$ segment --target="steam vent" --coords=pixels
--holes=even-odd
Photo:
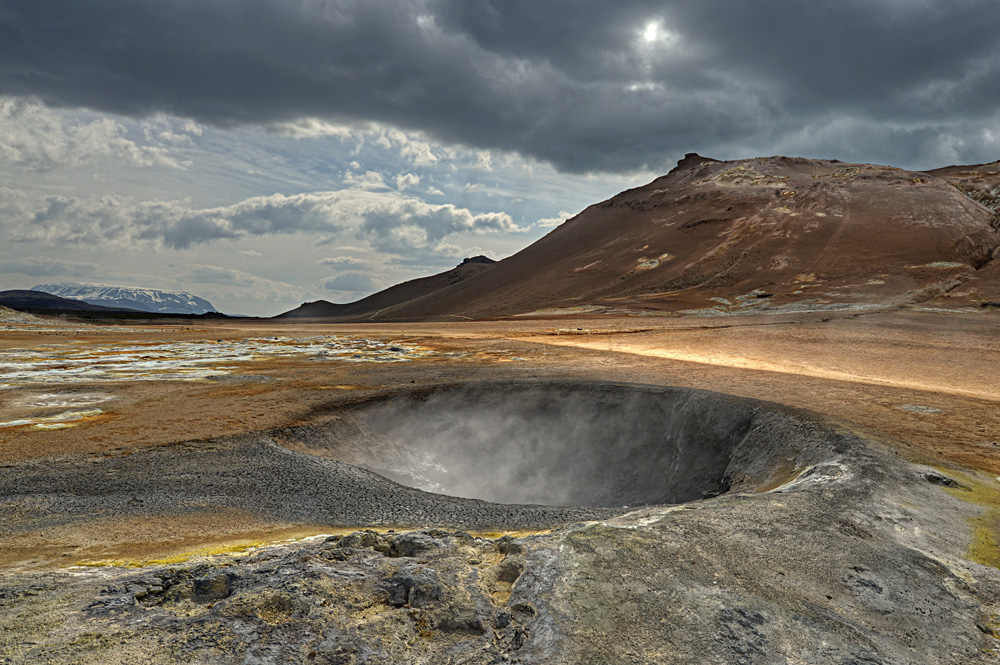
[[[102,456],[88,462],[28,463],[4,482],[9,494],[36,495],[41,486],[76,497],[68,506],[52,501],[54,521],[112,510],[131,517],[195,509],[250,510],[280,521],[310,520],[342,526],[433,526],[472,529],[546,528],[575,521],[619,514],[647,505],[676,504],[711,498],[730,491],[751,492],[772,489],[801,475],[841,473],[838,459],[843,437],[782,407],[705,391],[629,384],[499,382],[450,385],[377,394],[360,401],[336,404],[310,426],[188,444],[182,449],[153,448],[121,456]],[[157,468],[156,476],[143,478],[141,468]]]
[[[837,438],[821,427],[804,432],[802,421],[789,411],[750,400],[696,390],[635,385],[587,383],[498,383],[449,385],[386,395],[348,406],[325,427],[300,430],[292,435],[295,441],[318,453],[360,466],[404,485],[438,494],[504,504],[625,509],[643,505],[674,504],[718,496],[735,484],[742,491],[779,483],[790,459],[797,469],[834,453]]]

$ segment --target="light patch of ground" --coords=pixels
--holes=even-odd
[[[937,408],[921,405],[905,404],[900,406],[901,410],[919,413],[927,413],[929,414],[942,413],[942,410]]]
[[[907,265],[907,268],[912,269],[927,268],[943,270],[948,270],[962,268],[969,268],[966,264],[958,262],[941,261],[937,261],[921,265]]]
[[[913,372],[913,366],[903,363],[896,367],[880,364],[879,371],[873,372],[872,367],[860,359],[841,358],[827,354],[809,359],[798,356],[763,353],[760,348],[738,350],[729,348],[660,346],[651,340],[631,336],[610,342],[606,339],[574,335],[567,338],[558,337],[545,341],[550,344],[573,346],[597,350],[605,350],[612,346],[615,352],[716,366],[787,374],[839,381],[889,386],[911,390],[937,392],[1000,401],[1000,385],[991,374],[978,372],[973,376],[949,376],[937,374],[932,378]]]
[[[588,264],[574,269],[573,272],[581,272],[590,268],[602,262],[598,260]]]
[[[162,563],[179,563],[195,557],[226,553],[235,554],[268,544],[293,539],[301,539],[329,531],[330,527],[262,522],[258,517],[236,510],[207,510],[179,515],[164,515],[155,520],[109,516],[72,524],[57,525],[45,530],[23,534],[13,543],[7,540],[0,549],[0,564],[8,570],[47,567],[53,564],[90,567],[111,565],[132,567]]]
[[[751,160],[722,172],[706,182],[714,181],[731,185],[747,185],[756,186],[785,187],[788,176],[781,176],[761,173],[753,168],[753,161]]]
[[[19,324],[48,323],[52,320],[47,320],[37,316],[8,308],[4,306],[0,306],[0,323]]]
[[[18,406],[46,408],[87,406],[104,402],[114,399],[114,396],[106,393],[85,393],[58,392],[54,393],[42,393],[34,395],[28,394],[13,402]]]
[[[81,421],[92,420],[104,413],[101,409],[88,409],[84,410],[68,411],[51,415],[28,417],[4,422],[0,422],[0,428],[32,425],[40,429],[60,429],[70,427]]]
[[[332,336],[320,336],[294,339],[285,337],[255,338],[194,342],[154,342],[130,345],[69,343],[39,346],[34,348],[0,350],[0,380],[9,386],[21,384],[60,384],[125,381],[170,380],[196,380],[233,372],[239,365],[265,359],[299,356],[307,356],[316,360],[338,360],[350,362],[402,362],[425,356],[432,352],[422,348],[375,340]]]

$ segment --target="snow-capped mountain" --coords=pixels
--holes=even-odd
[[[199,314],[216,311],[212,304],[204,299],[185,292],[140,288],[76,284],[78,283],[58,283],[33,286],[31,290],[38,291],[66,298],[74,299],[96,305],[125,308],[158,313],[170,313]]]

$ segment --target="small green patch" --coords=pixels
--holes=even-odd
[[[984,513],[968,519],[969,524],[973,531],[972,538],[967,551],[968,558],[974,562],[1000,569],[1000,483],[993,477],[986,479],[978,474],[962,472],[949,468],[938,467],[939,472],[956,481],[955,486],[942,485],[942,489],[954,497],[984,507]]]
[[[981,564],[1000,569],[1000,550],[996,536],[1000,522],[1000,511],[994,509],[977,518],[970,520],[973,527],[973,537],[968,549],[968,555],[969,559]]]
[[[158,565],[171,565],[184,563],[196,557],[241,553],[255,547],[272,544],[267,541],[251,541],[214,547],[204,548],[182,552],[174,555],[156,559],[141,560],[137,559],[123,559],[88,561],[78,561],[75,565],[85,567],[114,567],[137,568]]]
[[[805,471],[806,467],[801,465],[796,464],[793,460],[785,460],[774,468],[770,476],[756,487],[754,491],[758,493],[764,493],[772,491],[796,479]]]

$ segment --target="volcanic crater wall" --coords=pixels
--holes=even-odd
[[[714,496],[727,491],[734,480],[745,486],[766,485],[774,474],[806,466],[804,443],[816,437],[806,436],[790,414],[772,413],[760,403],[702,391],[636,385],[539,383],[448,385],[391,395],[347,407],[319,432],[314,429],[298,439],[315,452],[366,468],[402,484],[432,492],[499,503],[562,506],[610,507],[679,503]]]
[[[401,526],[500,529],[546,528],[620,514],[632,506],[687,502],[732,490],[749,492],[774,489],[799,478],[780,491],[835,479],[844,480],[869,448],[860,440],[800,413],[775,405],[706,391],[626,384],[524,381],[444,385],[346,398],[313,415],[311,425],[204,441],[191,441],[121,453],[33,460],[0,468],[0,520],[15,532],[31,533],[114,514],[119,519],[240,511],[280,523],[347,526]]]

